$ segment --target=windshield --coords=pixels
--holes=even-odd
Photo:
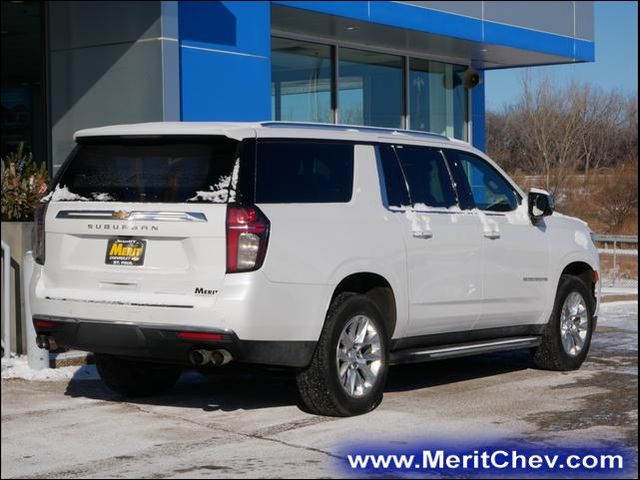
[[[239,167],[240,142],[223,137],[196,137],[182,138],[171,137],[147,139],[128,139],[124,138],[82,139],[65,165],[50,199],[56,201],[150,202],[171,203],[196,202],[225,203],[234,201]]]

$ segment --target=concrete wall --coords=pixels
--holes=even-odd
[[[104,125],[177,119],[178,111],[177,23],[175,2],[144,1],[124,2],[94,1],[56,1],[49,3],[48,12],[49,27],[50,115],[53,170],[57,170],[73,147],[72,134],[79,129]]]

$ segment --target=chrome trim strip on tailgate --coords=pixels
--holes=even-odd
[[[174,222],[207,222],[206,214],[198,212],[160,211],[133,211],[95,210],[61,210],[57,213],[56,218],[63,219],[87,219],[108,220],[141,221]]]
[[[147,307],[177,308],[194,308],[194,305],[186,304],[163,304],[143,303],[139,303],[119,301],[94,300],[90,299],[80,299],[57,297],[46,296],[45,299],[47,300],[60,301],[65,301],[85,303],[105,304],[112,305],[122,305],[126,306]]]

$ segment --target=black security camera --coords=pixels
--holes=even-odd
[[[479,72],[471,68],[464,71],[462,78],[462,83],[466,88],[471,89],[478,85],[481,79]]]
[[[479,84],[481,79],[479,72],[470,67],[463,72],[455,72],[453,76],[453,83],[448,82],[446,76],[443,77],[443,82],[445,89],[454,88],[461,85],[468,89],[472,89]]]

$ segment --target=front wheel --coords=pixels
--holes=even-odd
[[[365,413],[374,409],[381,403],[388,367],[388,341],[386,329],[380,311],[372,301],[365,296],[352,293],[344,293],[335,298],[328,312],[326,322],[310,365],[296,376],[298,387],[303,403],[312,413],[331,416],[350,416]]]
[[[538,368],[562,371],[578,369],[584,361],[588,353],[595,324],[593,316],[595,309],[593,297],[587,286],[582,280],[577,277],[569,275],[562,275],[560,280],[553,311],[542,338],[542,343],[534,352],[533,362]]]
[[[98,372],[104,384],[113,391],[126,397],[141,397],[159,394],[168,390],[174,386],[180,376],[181,368],[177,366],[160,364],[120,358],[112,355],[96,354],[95,359]]]

